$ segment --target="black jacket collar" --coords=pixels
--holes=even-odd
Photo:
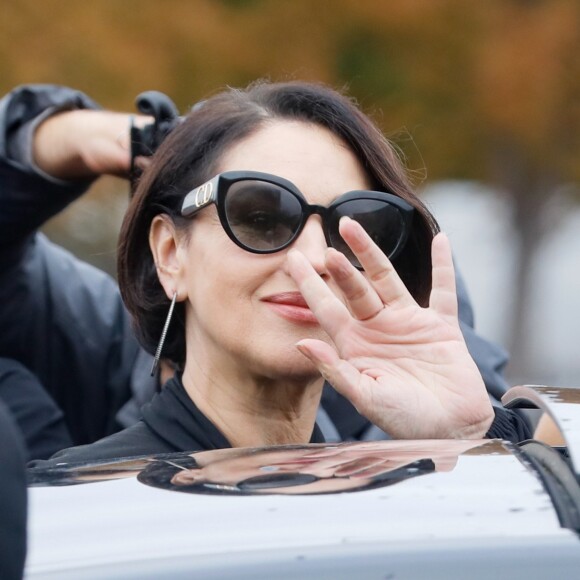
[[[225,448],[230,448],[231,444],[219,430],[199,409],[191,399],[186,392],[181,379],[181,375],[177,373],[149,403],[143,407],[142,412],[144,422],[158,438],[163,439],[170,446],[178,450],[184,451],[207,450]],[[324,438],[319,427],[315,424],[310,443],[324,443]]]

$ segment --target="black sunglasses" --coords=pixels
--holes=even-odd
[[[216,204],[219,218],[223,228],[232,241],[245,250],[258,254],[275,253],[289,246],[300,234],[310,216],[314,214],[320,215],[327,244],[344,254],[355,267],[361,269],[361,265],[340,235],[338,226],[341,217],[346,216],[360,223],[379,248],[392,260],[403,247],[408,237],[414,210],[410,204],[393,194],[373,191],[350,191],[338,197],[327,207],[307,203],[302,193],[289,181],[271,174],[249,171],[232,171],[219,174],[188,193],[183,202],[181,213],[183,217],[191,217],[209,204]]]

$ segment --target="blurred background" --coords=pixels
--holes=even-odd
[[[539,383],[580,386],[580,42],[580,0],[289,0],[43,0],[3,0],[0,24],[0,87],[4,93],[21,83],[59,83],[83,90],[105,107],[132,112],[137,94],[153,88],[167,93],[182,111],[227,85],[240,87],[257,78],[315,80],[346,88],[399,147],[417,187],[449,236],[474,304],[478,332],[508,348],[512,356],[507,372],[510,383]],[[116,233],[127,202],[127,184],[111,178],[99,181],[90,192],[47,226],[48,235],[77,254],[114,274]]]

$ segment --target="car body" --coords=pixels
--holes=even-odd
[[[260,578],[569,578],[580,577],[580,488],[578,484],[578,432],[580,428],[580,390],[517,387],[505,395],[504,404],[539,407],[558,424],[566,424],[560,433],[569,445],[555,448],[536,440],[520,445],[500,440],[454,441],[389,441],[210,451],[196,454],[174,454],[37,470],[31,472],[29,538],[26,578]]]

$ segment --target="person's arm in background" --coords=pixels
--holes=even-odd
[[[3,210],[0,216],[0,246],[4,251],[11,245],[20,244],[48,220],[85,192],[92,179],[64,181],[42,171],[33,161],[34,139],[37,127],[50,116],[62,111],[81,109],[98,109],[96,103],[78,91],[51,85],[31,85],[16,88],[0,101],[0,178],[2,185],[0,189],[0,200]]]
[[[52,85],[34,85],[15,89],[0,102],[0,267],[0,355],[18,361],[34,373],[63,411],[75,444],[91,442],[122,427],[116,418],[117,411],[130,399],[132,378],[140,351],[134,338],[114,280],[102,272],[82,262],[37,232],[40,226],[85,192],[99,172],[117,174],[129,163],[129,116],[98,111],[95,103],[80,92]]]

